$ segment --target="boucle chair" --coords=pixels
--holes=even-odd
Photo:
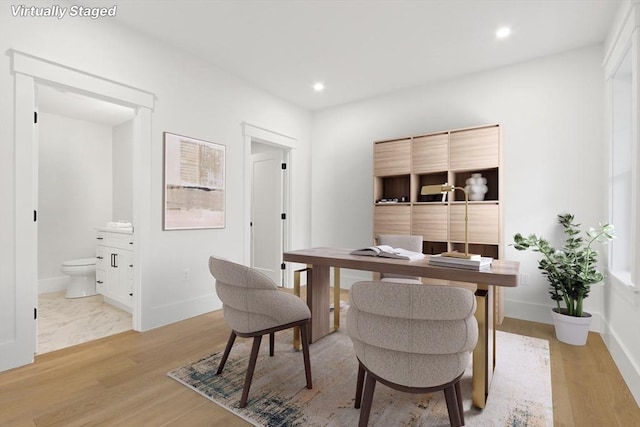
[[[355,283],[350,290],[350,307],[347,314],[347,331],[352,341],[359,365],[355,404],[356,409],[362,405],[358,426],[366,426],[370,415],[375,385],[379,382],[397,390],[413,393],[428,393],[444,390],[451,426],[464,426],[460,380],[470,360],[470,353],[477,343],[478,327],[475,317],[476,301],[474,294],[468,289],[446,286],[436,286],[375,281]],[[362,394],[365,377],[364,396]]]
[[[262,336],[268,334],[270,338],[270,356],[274,355],[274,334],[278,331],[298,326],[300,330],[306,378],[306,387],[311,390],[312,382],[309,355],[308,330],[311,314],[306,304],[296,296],[280,291],[275,283],[257,270],[217,257],[211,256],[209,260],[209,270],[216,280],[215,288],[217,295],[223,303],[223,314],[226,322],[232,330],[217,372],[221,374],[235,340],[236,336],[253,338],[253,343],[240,404],[241,408],[246,406],[251,383],[261,342]]]
[[[422,253],[423,236],[415,235],[404,235],[383,234],[378,235],[377,242],[378,245],[387,245],[392,247],[405,249],[410,251]],[[422,283],[420,277],[401,275],[385,273],[381,273],[381,281],[392,281],[398,283]]]

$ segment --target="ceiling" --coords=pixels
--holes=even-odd
[[[299,0],[155,0],[132,0],[126,1],[94,0],[91,5],[111,7],[114,3],[118,5],[115,22],[158,39],[201,58],[257,87],[306,109],[315,111],[400,90],[534,59],[577,48],[603,42],[613,22],[620,0]],[[512,27],[512,34],[508,39],[496,40],[495,31],[504,25]],[[317,81],[325,82],[325,90],[321,93],[313,92],[312,85]]]

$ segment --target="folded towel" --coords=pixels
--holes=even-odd
[[[129,222],[107,222],[106,227],[111,228],[128,228],[132,227],[132,224]]]

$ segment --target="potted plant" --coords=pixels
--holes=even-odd
[[[546,277],[549,283],[549,291],[552,300],[556,302],[556,307],[551,310],[558,339],[569,344],[582,345],[586,343],[591,317],[589,313],[583,311],[583,301],[589,294],[591,285],[599,283],[603,280],[604,276],[597,268],[598,252],[591,247],[595,243],[605,243],[614,238],[613,232],[614,227],[610,224],[600,224],[598,228],[591,228],[582,238],[579,224],[574,223],[574,214],[558,214],[558,221],[563,228],[565,239],[562,249],[556,249],[545,239],[534,234],[524,237],[519,233],[514,236],[514,249],[521,251],[529,249],[535,252],[540,252],[542,256],[538,263],[538,267]]]

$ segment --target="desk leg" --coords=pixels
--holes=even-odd
[[[340,327],[340,268],[334,266],[334,289],[333,287],[334,295],[334,326],[333,331],[337,331]]]
[[[307,289],[307,303],[311,311],[310,344],[330,333],[330,266],[324,266],[314,265],[311,270],[311,289]]]
[[[481,408],[485,407],[495,365],[495,332],[493,298],[493,286],[478,284],[478,289],[476,292],[477,308],[475,313],[477,319],[479,332],[477,345],[473,353],[472,401],[474,406]]]
[[[307,272],[308,275],[311,268],[307,268],[294,271],[294,282],[293,286],[294,286],[293,292],[295,296],[300,297],[301,295],[301,281],[300,277],[302,272]],[[301,350],[300,334],[299,327],[294,327],[293,332],[293,346],[295,350]],[[309,276],[308,281],[311,280]]]

